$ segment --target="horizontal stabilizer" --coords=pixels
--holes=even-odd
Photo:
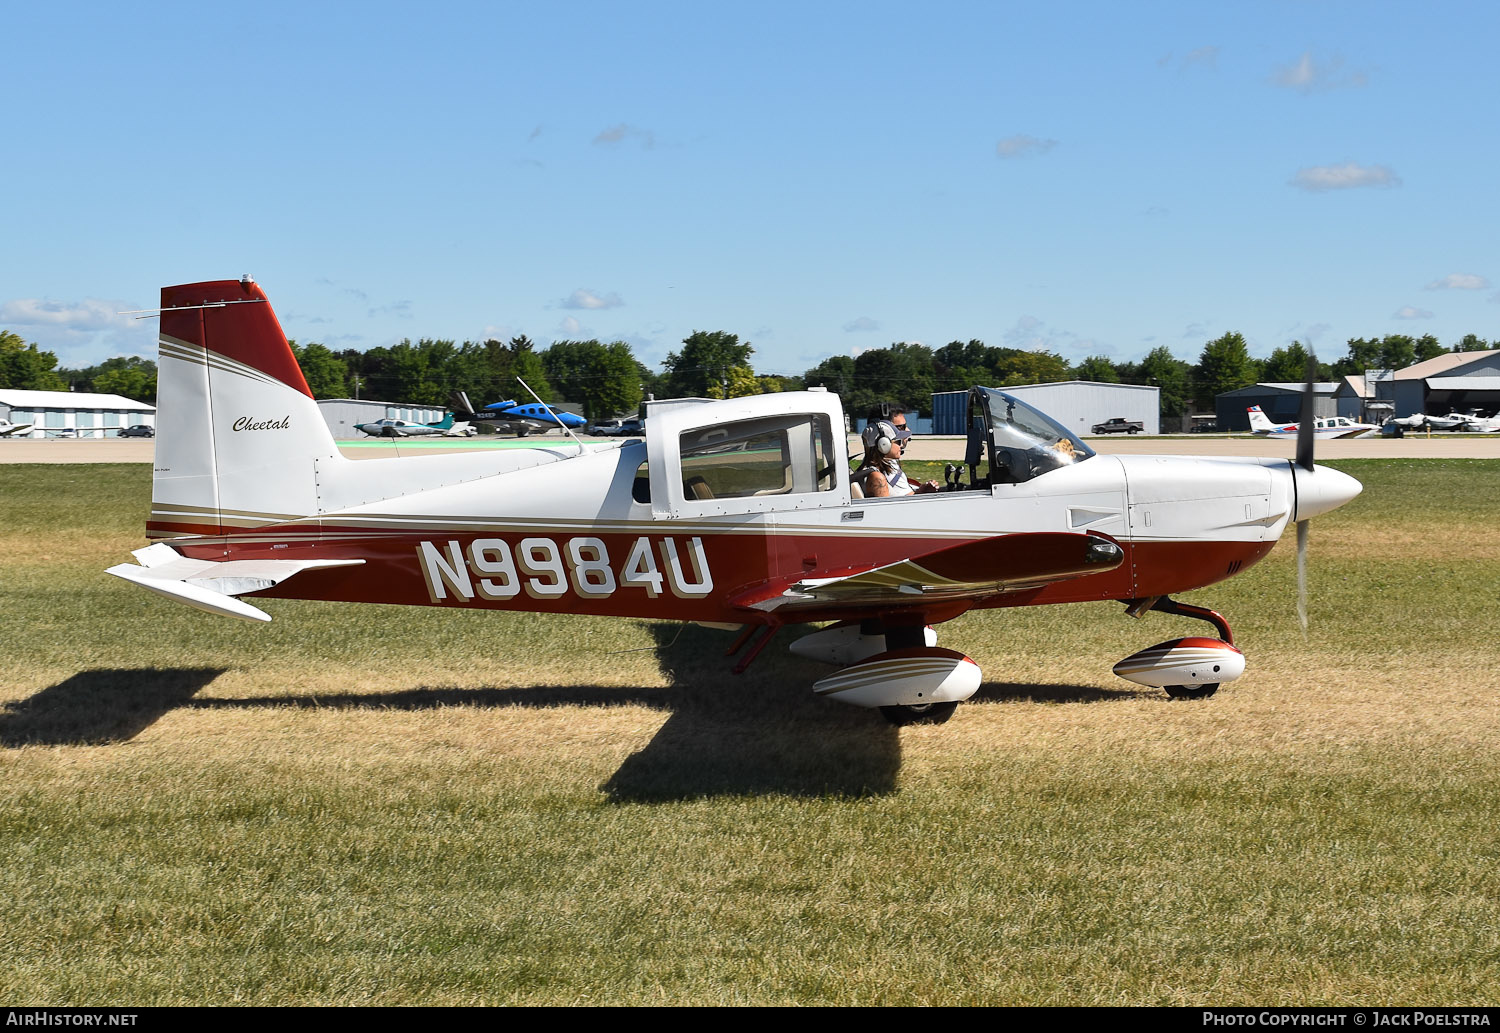
[[[184,557],[162,542],[133,552],[140,564],[122,564],[109,568],[107,572],[184,604],[213,613],[256,621],[268,621],[272,618],[263,611],[233,597],[242,594],[267,589],[303,571],[363,564],[363,559],[337,560],[320,559],[302,560],[201,560]]]

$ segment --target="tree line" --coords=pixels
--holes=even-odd
[[[982,340],[954,341],[938,348],[902,341],[855,356],[831,356],[799,375],[758,374],[753,366],[754,345],[727,331],[695,331],[654,371],[636,359],[628,343],[561,340],[539,350],[528,336],[460,343],[427,338],[364,350],[333,350],[317,342],[291,345],[315,398],[372,398],[404,404],[446,407],[454,391],[465,391],[476,406],[508,398],[529,400],[522,382],[544,400],[576,403],[590,419],[635,411],[645,397],[730,397],[819,386],[838,393],[850,413],[861,413],[880,401],[892,400],[915,412],[930,412],[932,393],[983,386],[1003,387],[1077,379],[1158,387],[1164,417],[1212,411],[1215,395],[1259,382],[1302,382],[1310,349],[1295,340],[1264,359],[1252,358],[1241,333],[1230,332],[1204,344],[1196,363],[1178,358],[1161,345],[1137,361],[1119,362],[1100,354],[1071,363],[1056,353],[986,345]],[[156,363],[136,357],[116,357],[84,369],[57,368],[56,356],[8,331],[0,331],[0,388],[95,391],[155,402]],[[1430,335],[1349,339],[1344,356],[1317,365],[1319,380],[1327,381],[1373,369],[1399,369],[1445,353],[1489,350],[1493,344],[1471,333],[1448,349]]]

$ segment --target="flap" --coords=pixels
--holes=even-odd
[[[1000,595],[1035,589],[1051,583],[1114,569],[1123,562],[1124,551],[1115,541],[1098,534],[1040,532],[1000,535],[873,567],[821,572],[822,576],[807,576],[768,583],[740,594],[731,602],[741,607],[763,610],[826,604],[832,602],[885,607],[916,606],[926,602]]]

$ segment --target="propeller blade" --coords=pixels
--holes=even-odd
[[[1305,637],[1308,627],[1307,600],[1307,549],[1309,520],[1297,521],[1297,577],[1298,595],[1297,610],[1300,624]]]
[[[1315,413],[1313,386],[1317,371],[1317,364],[1314,354],[1310,350],[1307,358],[1305,383],[1299,418],[1295,461],[1298,466],[1311,471],[1314,465],[1314,436]]]

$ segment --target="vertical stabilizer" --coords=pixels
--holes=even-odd
[[[317,463],[343,462],[269,302],[260,287],[248,278],[173,286],[162,289],[158,375],[158,411],[152,511],[147,530],[150,537],[228,533],[317,513]]]
[[[1280,429],[1264,413],[1259,405],[1248,407],[1247,411],[1249,418],[1250,428],[1253,433],[1262,434],[1272,433]]]

